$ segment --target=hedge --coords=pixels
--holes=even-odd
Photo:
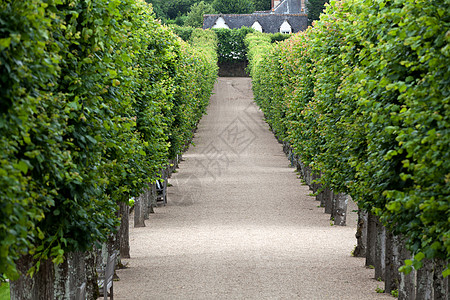
[[[245,27],[238,29],[229,29],[221,28],[212,30],[217,34],[218,42],[218,59],[219,63],[222,63],[236,61],[246,61],[247,49],[245,45],[244,40],[246,35],[255,31],[254,29]]]
[[[153,18],[150,6],[141,0],[70,0],[40,0],[18,1],[0,0],[0,81],[1,85],[0,140],[0,273],[12,279],[18,278],[15,263],[22,255],[32,254],[36,262],[30,273],[34,273],[43,259],[51,258],[54,263],[61,263],[66,252],[90,250],[96,243],[104,241],[117,229],[118,221],[116,215],[117,203],[139,195],[148,182],[155,181],[170,157],[180,152],[191,137],[193,129],[203,113],[217,75],[217,58],[213,52],[216,42],[213,33],[197,34],[203,37],[202,43],[187,44]]]
[[[377,215],[386,227],[395,234],[405,236],[409,248],[415,256],[414,260],[406,262],[405,271],[421,267],[423,257],[448,261],[450,257],[450,234],[449,177],[450,163],[448,147],[450,140],[449,124],[450,72],[449,32],[450,17],[446,9],[449,1],[357,1],[332,1],[319,21],[307,30],[271,47],[265,37],[250,34],[246,40],[250,46],[249,55],[255,98],[265,114],[268,122],[278,136],[291,144],[304,162],[322,174],[321,183],[334,190],[351,194],[360,207]],[[447,266],[444,276],[450,272]]]

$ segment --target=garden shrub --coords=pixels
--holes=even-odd
[[[184,41],[188,42],[190,39],[192,33],[195,29],[194,27],[186,26],[170,25],[169,28]]]
[[[231,62],[236,61],[246,61],[247,49],[244,42],[245,36],[249,33],[256,32],[251,28],[243,27],[238,29],[227,29],[223,28],[217,29],[213,29],[214,32],[216,32],[218,40],[218,59],[219,63]]]

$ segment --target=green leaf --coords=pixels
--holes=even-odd
[[[27,174],[29,169],[28,163],[23,160],[22,160],[20,161],[19,162],[19,163],[14,164],[14,167],[19,170],[24,174]]]
[[[4,49],[9,47],[11,43],[11,37],[7,37],[9,38],[4,38],[0,39],[0,50],[3,51]]]

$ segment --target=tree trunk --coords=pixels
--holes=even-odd
[[[150,192],[148,188],[146,188],[143,190],[143,194],[142,196],[144,201],[141,208],[143,209],[143,211],[144,219],[147,220],[149,219],[149,208],[150,196]]]
[[[96,255],[97,251],[94,247],[94,250],[85,253],[85,259],[86,287],[86,291],[87,299],[90,300],[94,300],[98,298],[99,296],[98,286],[97,282],[98,276],[96,268]]]
[[[380,280],[380,279],[384,281],[385,279],[385,266],[386,266],[385,262],[386,252],[385,254],[386,246],[386,232],[385,228],[377,218],[376,226],[377,234],[375,252],[375,279]]]
[[[415,288],[416,274],[414,270],[410,274],[400,273],[399,296],[398,300],[415,300]],[[402,263],[407,259],[411,259],[411,255],[407,249],[404,241],[400,236],[400,262]]]
[[[313,172],[311,176],[312,176],[311,181],[311,186],[313,193],[316,193],[317,192],[319,188],[319,184],[316,182],[320,177],[320,175],[315,172]]]
[[[336,198],[336,207],[334,217],[334,225],[341,226],[345,226],[346,224],[347,209],[349,197],[347,194],[342,193],[338,193],[335,198]]]
[[[154,208],[155,207],[157,206],[157,197],[156,184],[151,184],[150,187],[150,197],[149,208],[149,213],[155,213]]]
[[[310,178],[311,174],[309,166],[305,166],[304,178],[305,182],[309,187],[311,186],[311,182]]]
[[[331,205],[331,214],[330,219],[333,220],[335,219],[335,217],[337,206],[337,197],[336,199],[337,194],[335,194],[333,190],[330,191]]]
[[[368,218],[368,214],[362,210],[358,208],[358,216],[357,231],[355,235],[355,236],[357,240],[357,245],[354,251],[354,256],[357,257],[365,257],[366,255],[367,241],[367,232]]]
[[[385,282],[385,292],[390,293],[394,290],[398,290],[399,286],[400,279],[400,275],[398,269],[400,266],[400,248],[399,244],[400,242],[398,237],[387,231],[386,234],[386,259]]]
[[[434,299],[448,299],[449,297],[448,284],[448,277],[444,278],[443,277],[442,272],[446,269],[446,265],[447,265],[445,261],[441,259],[435,259],[434,261],[433,284],[434,295]]]
[[[57,299],[70,300],[74,298],[77,289],[82,283],[86,282],[86,266],[85,259],[86,253],[78,252],[67,253],[64,262],[58,265],[54,265],[51,260],[42,261],[38,272],[34,274],[33,278],[23,275],[16,281],[11,282],[11,300],[40,300]],[[35,262],[31,256],[24,256],[19,260],[17,266],[24,275]]]
[[[60,299],[69,300],[74,298],[77,289],[82,283],[86,281],[85,254],[85,252],[75,252],[67,254],[64,262],[54,267],[55,277],[55,281],[53,285],[55,289],[53,299]]]
[[[135,198],[135,207],[134,212],[135,210],[134,217],[134,227],[145,227],[144,209],[143,206],[145,202],[145,200],[143,199],[145,196],[146,195],[142,194],[141,195]]]
[[[368,217],[367,238],[366,259],[365,263],[366,267],[374,267],[375,263],[375,257],[376,239],[377,235],[376,226],[376,218],[372,213],[368,213]]]
[[[322,190],[318,195],[317,193],[316,200],[316,201],[320,202],[320,206],[323,207],[324,207],[325,202],[324,197],[324,191]],[[322,189],[323,186],[320,184],[319,186],[318,184],[318,189]]]
[[[433,288],[433,265],[431,261],[427,259],[422,260],[423,266],[417,272],[416,299],[425,300],[429,300],[433,299],[433,294],[432,296]]]
[[[10,292],[11,300],[45,300],[54,298],[54,290],[53,286],[54,278],[53,264],[50,260],[42,261],[38,272],[34,274],[33,278],[31,278],[26,274],[35,262],[30,254],[22,257],[17,261],[17,269],[22,274],[18,280],[10,282]]]
[[[332,192],[329,188],[325,188],[324,192],[325,206],[325,213],[330,214],[332,214],[332,210],[333,206],[332,202],[333,202],[332,196]]]
[[[127,203],[121,202],[119,204],[119,210],[121,221],[119,232],[119,244],[120,258],[130,258],[130,254],[129,233],[129,207]]]

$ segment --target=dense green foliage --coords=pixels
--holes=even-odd
[[[254,6],[252,1],[250,0],[214,0],[212,4],[215,10],[220,13],[225,14],[248,14],[253,12],[254,10]]]
[[[193,27],[187,26],[180,26],[172,24],[168,26],[170,27],[170,29],[184,41],[188,42],[189,41],[194,30],[197,30]]]
[[[203,24],[203,15],[206,14],[215,14],[216,12],[212,5],[212,4],[202,1],[198,3],[193,4],[191,8],[186,17],[186,19],[184,23],[184,26],[189,26],[193,27],[202,28]]]
[[[337,191],[351,194],[361,207],[374,213],[395,234],[400,234],[406,238],[410,250],[416,255],[414,261],[407,261],[404,269],[419,268],[424,257],[442,259],[447,262],[450,258],[450,163],[448,147],[450,140],[449,118],[450,80],[450,53],[449,48],[450,16],[447,9],[450,1],[375,1],[371,0],[357,1],[333,1],[316,25],[284,42],[270,45],[267,38],[259,34],[249,35],[246,40],[249,45],[250,68],[253,79],[255,99],[264,111],[268,122],[277,135],[291,144],[304,162],[323,175],[320,180],[325,185]]]
[[[217,74],[216,38],[212,31],[194,31],[191,44],[181,41],[176,35],[153,19],[151,8],[144,1],[128,0],[103,1],[63,0],[52,1],[42,0],[18,1],[1,0],[0,5],[0,75],[1,93],[0,106],[0,273],[12,278],[17,277],[14,261],[24,254],[33,254],[37,263],[29,272],[34,272],[40,260],[50,258],[56,263],[62,262],[67,251],[84,251],[93,247],[95,243],[105,240],[118,224],[116,216],[117,203],[139,194],[148,182],[156,181],[160,169],[166,165],[168,160],[183,150],[206,106]]]
[[[245,27],[238,29],[227,29],[223,28],[217,29],[212,29],[216,32],[218,40],[218,59],[219,63],[234,61],[243,61],[247,59],[247,48],[245,44],[244,40],[247,34],[255,31],[254,29]]]
[[[238,1],[222,0],[146,0],[147,2],[152,4],[157,18],[162,20],[165,24],[176,24],[180,26],[187,26],[202,27],[197,25],[198,23],[200,12],[202,9],[204,14],[214,13],[209,8],[214,3],[214,12],[221,13],[251,13],[254,11],[259,11],[270,10],[271,2],[270,0],[240,0]],[[196,20],[195,24],[191,24],[193,18]],[[200,4],[202,2],[205,4]]]
[[[254,7],[255,11],[267,11],[271,9],[271,1],[265,0],[253,0]]]
[[[281,33],[277,32],[279,33],[267,33],[268,36],[269,34],[272,43],[274,43],[278,42],[283,41],[291,37],[291,34],[287,34]]]
[[[10,300],[10,290],[9,283],[0,283],[0,300]]]
[[[319,20],[320,14],[324,11],[326,2],[327,3],[329,3],[329,0],[309,0],[306,2],[306,6],[308,17],[308,22],[310,26],[315,20]]]
[[[189,12],[191,7],[196,3],[200,2],[200,0],[196,1],[197,0],[146,0],[147,2],[152,4],[156,17],[165,21],[168,20],[175,20],[177,17],[185,15]],[[213,1],[204,1],[210,3]],[[181,25],[183,24],[178,24]]]

